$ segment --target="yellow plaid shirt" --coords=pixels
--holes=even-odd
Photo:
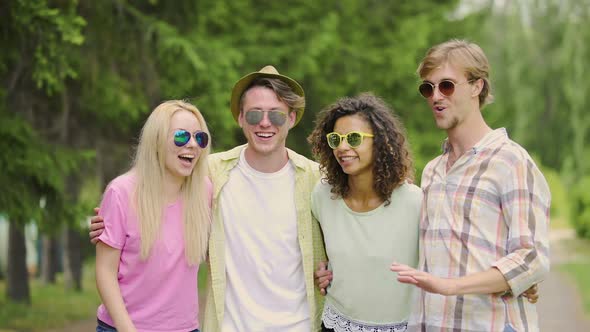
[[[313,275],[318,262],[326,259],[323,240],[318,222],[312,217],[310,205],[310,195],[319,178],[319,168],[317,163],[306,158],[287,148],[288,156],[296,169],[295,190],[295,205],[297,216],[298,239],[303,261],[303,267],[306,285],[307,298],[310,310],[312,331],[319,331],[323,306],[323,299],[314,283]],[[225,269],[225,239],[224,228],[219,201],[220,193],[229,178],[230,172],[238,163],[241,152],[248,145],[242,145],[228,151],[209,155],[210,176],[214,186],[213,199],[213,218],[209,244],[209,269],[205,310],[202,326],[202,330],[208,332],[221,331],[225,305],[226,274]]]

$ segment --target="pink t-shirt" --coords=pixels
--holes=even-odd
[[[178,201],[168,206],[165,211],[162,230],[152,249],[151,254],[146,261],[140,260],[140,237],[137,217],[130,203],[136,184],[134,173],[126,173],[113,180],[106,189],[100,208],[100,213],[104,218],[104,232],[97,238],[104,243],[121,251],[118,273],[118,280],[122,296],[130,317],[139,332],[185,332],[199,328],[198,315],[199,311],[197,281],[198,266],[189,266],[185,258],[184,248],[182,202]],[[97,312],[97,317],[104,322],[115,326],[105,306],[102,303]],[[208,188],[211,194],[211,185],[209,181]]]

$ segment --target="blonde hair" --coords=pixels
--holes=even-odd
[[[137,185],[134,202],[136,206],[141,239],[141,259],[147,259],[154,244],[159,235],[166,203],[162,194],[164,190],[165,159],[167,146],[170,142],[169,135],[169,128],[172,116],[178,111],[185,110],[195,115],[203,131],[210,135],[205,120],[197,108],[192,104],[178,100],[170,100],[162,103],[153,110],[142,129],[132,169],[137,173]],[[186,177],[181,187],[181,196],[183,204],[183,216],[185,251],[185,256],[189,265],[196,265],[205,259],[211,219],[206,178],[208,174],[208,164],[207,160],[210,150],[210,143],[206,148],[202,149],[198,160],[190,176]]]
[[[447,63],[451,64],[464,69],[464,73],[468,81],[474,81],[478,79],[482,79],[484,83],[483,87],[479,95],[479,104],[480,108],[494,101],[491,91],[491,86],[489,78],[490,66],[487,58],[483,51],[477,44],[463,40],[453,39],[430,48],[422,61],[419,65],[417,72],[420,78],[424,78],[437,68]]]

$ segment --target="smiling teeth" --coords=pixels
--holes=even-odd
[[[190,154],[183,154],[181,155],[180,156],[180,157],[187,158],[194,158],[194,155]]]
[[[355,159],[356,157],[351,156],[348,156],[344,157],[339,158],[343,161],[347,161]]]
[[[275,134],[269,133],[257,133],[257,136],[266,138],[271,137]]]

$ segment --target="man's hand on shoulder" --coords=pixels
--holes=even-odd
[[[89,233],[90,241],[92,244],[96,244],[98,241],[98,237],[103,233],[104,229],[103,217],[99,215],[99,208],[94,209],[95,213],[95,217],[94,215],[90,220],[91,222],[89,227],[90,231]]]

